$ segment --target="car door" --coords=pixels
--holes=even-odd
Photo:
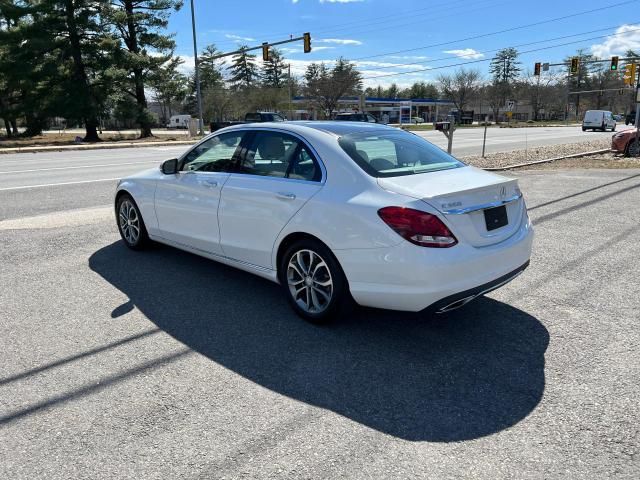
[[[155,196],[155,207],[161,237],[174,243],[207,253],[221,254],[220,237],[217,214],[220,198],[220,194],[232,171],[236,168],[245,132],[241,131],[234,131],[213,136],[198,144],[180,159],[177,174],[165,175],[158,181]]]
[[[256,130],[249,147],[241,160],[239,172],[231,174],[223,189],[219,212],[219,220],[222,250],[226,256],[257,266],[272,268],[272,251],[278,234],[303,205],[322,188],[325,176],[323,166],[310,146],[300,137],[281,131],[269,129]]]

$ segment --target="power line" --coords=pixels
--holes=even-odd
[[[377,70],[395,68],[399,68],[404,66],[423,65],[430,63],[457,58],[461,58],[461,56],[451,55],[450,56],[442,57],[421,62],[417,61],[415,62],[395,64],[386,66],[382,66],[367,68],[360,68],[360,71]],[[613,25],[615,26],[606,27],[594,30],[568,35],[531,42],[510,46],[513,48],[518,48],[547,42],[560,40],[577,36],[609,30],[619,27],[619,25]],[[475,52],[477,54],[484,54],[496,52],[502,49],[494,49]],[[606,36],[615,35],[615,32],[614,32]]]
[[[339,28],[342,25],[356,24],[360,23],[362,24],[352,28],[359,28],[402,20],[399,18],[390,20],[390,18],[397,17],[405,17],[409,14],[413,18],[429,15],[431,21],[458,15],[458,13],[449,13],[456,9],[461,9],[467,12],[481,10],[487,8],[487,5],[469,10],[467,1],[462,1],[455,5],[444,5],[440,8],[429,7],[417,9],[412,12],[407,12],[403,14],[399,14],[376,17],[370,17],[373,19],[382,19],[384,20],[374,22],[364,21],[355,21],[342,24],[329,28],[321,29],[313,29],[307,26],[307,30],[311,30],[315,36],[328,33],[335,33],[350,29],[349,27]],[[358,32],[349,31],[350,34],[359,34],[374,31],[393,29],[422,22],[423,20],[389,26],[388,27],[362,31]],[[238,42],[232,40],[215,42],[216,46],[227,44],[237,44]],[[288,31],[287,33],[271,34],[264,34],[263,37],[282,36],[291,34]],[[436,16],[431,15],[438,12],[447,12],[448,15]],[[501,0],[495,3],[492,6],[498,5],[506,2]],[[420,14],[415,14],[415,12],[429,10],[429,12]],[[496,0],[480,0],[489,4]]]
[[[356,61],[361,60],[415,51],[442,46],[449,45],[460,42],[493,36],[514,31],[559,21],[608,9],[631,3],[635,3],[638,0],[629,0],[598,8],[567,15],[546,20],[518,26],[498,31],[490,32],[445,42],[406,49],[390,52],[356,58],[352,59],[352,61]]]
[[[415,73],[430,71],[479,63],[488,62],[492,60],[490,57],[485,59],[482,59],[453,64],[430,68],[419,69],[410,71],[366,77],[363,77],[362,80],[390,77],[393,76],[398,76]],[[521,52],[518,53],[523,54],[536,52],[574,44],[586,41],[603,38],[610,37],[611,35],[602,35],[565,43],[548,46]],[[624,32],[620,32],[612,35],[621,35],[640,31],[640,28],[636,29],[629,29]]]

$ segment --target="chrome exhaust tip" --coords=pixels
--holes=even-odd
[[[467,304],[476,298],[479,295],[471,295],[473,296],[466,297],[462,299],[457,300],[439,309],[436,313],[440,314],[448,312],[459,308]]]

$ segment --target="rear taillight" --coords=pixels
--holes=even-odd
[[[379,210],[378,213],[382,220],[401,236],[413,244],[426,247],[446,248],[451,247],[457,244],[457,240],[450,230],[446,226],[437,216],[421,211],[413,209],[401,207],[386,207]]]

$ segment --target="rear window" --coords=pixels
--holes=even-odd
[[[464,164],[439,148],[416,135],[401,131],[392,132],[360,133],[343,135],[339,140],[340,146],[365,172],[374,177],[389,177],[418,174],[432,171],[463,167]]]

